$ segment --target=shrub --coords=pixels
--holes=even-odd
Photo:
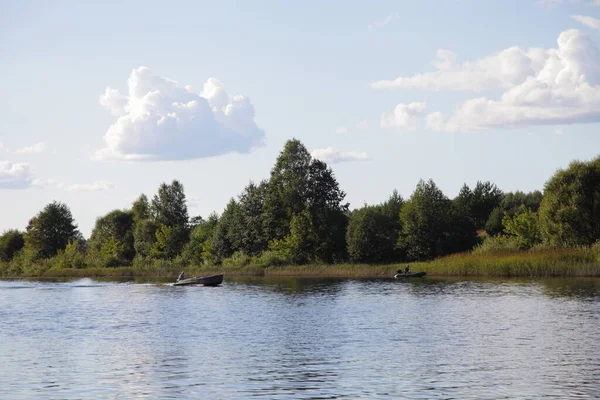
[[[516,252],[520,251],[519,243],[517,241],[515,237],[509,237],[505,235],[497,235],[495,236],[487,236],[482,243],[475,247],[472,252],[475,254],[505,253],[508,252]]]

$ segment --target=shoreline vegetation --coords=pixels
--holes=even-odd
[[[600,256],[594,249],[582,247],[565,249],[535,249],[524,251],[508,251],[489,254],[463,253],[450,255],[431,261],[410,263],[412,272],[425,271],[429,277],[501,277],[505,278],[600,277]],[[222,272],[227,276],[280,277],[367,278],[392,277],[397,269],[401,268],[404,264],[345,264],[324,265],[314,264],[263,267],[250,265],[228,266],[186,267],[185,272],[187,276],[205,276]],[[165,262],[152,265],[140,266],[67,268],[53,267],[45,268],[41,266],[17,275],[3,275],[4,278],[102,278],[128,279],[141,278],[175,279],[182,268]]]
[[[425,271],[428,276],[467,277],[600,277],[600,156],[588,161],[573,161],[565,170],[559,170],[545,183],[543,192],[504,192],[490,181],[480,181],[472,188],[465,183],[454,198],[448,198],[432,179],[419,181],[410,197],[405,199],[396,190],[383,202],[351,209],[333,171],[325,162],[313,157],[299,140],[293,139],[286,142],[267,179],[258,183],[250,182],[236,198],[232,197],[220,214],[190,216],[183,184],[177,180],[161,184],[152,199],[142,193],[129,207],[113,210],[97,218],[89,239],[83,236],[68,206],[58,200],[48,204],[28,222],[24,231],[13,229],[0,234],[0,277],[70,277],[155,278],[174,279],[182,269],[189,276],[203,276],[221,272],[231,276],[363,277],[389,277],[409,263],[413,272]]]

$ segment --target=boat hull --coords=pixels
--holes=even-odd
[[[426,274],[426,272],[415,272],[413,273],[398,273],[393,276],[397,279],[410,278],[417,278],[424,277]]]
[[[173,286],[201,285],[208,286],[217,286],[223,282],[223,274],[214,275],[203,277],[195,277],[186,279],[173,283]]]

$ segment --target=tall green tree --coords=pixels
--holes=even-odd
[[[132,217],[135,224],[139,221],[147,219],[151,217],[150,210],[150,204],[146,195],[142,193],[134,202],[132,206]]]
[[[156,237],[152,247],[151,255],[161,258],[165,257],[170,258],[180,254],[189,239],[189,219],[185,195],[183,185],[177,180],[173,180],[171,184],[162,183],[159,187],[157,194],[153,198],[150,207],[150,213],[153,217],[156,225],[156,229],[155,233]]]
[[[188,222],[188,213],[185,195],[183,185],[177,180],[173,180],[171,184],[162,183],[159,187],[157,194],[153,198],[150,208],[151,213],[154,217],[155,221],[158,225],[165,225],[169,226],[186,225]]]
[[[158,228],[157,224],[155,223],[153,219],[141,219],[134,224],[134,248],[137,256],[144,258],[150,257],[152,248],[153,248],[156,241],[156,232]]]
[[[0,261],[4,261],[7,262],[11,260],[16,253],[24,247],[25,242],[23,233],[16,229],[12,229],[4,232],[0,237]]]
[[[237,201],[232,198],[228,203],[224,211],[220,217],[213,233],[211,251],[213,258],[219,260],[230,257],[236,252],[242,250],[242,245],[243,224],[240,212],[240,207]]]
[[[399,247],[405,251],[410,260],[422,260],[431,259],[448,253],[450,244],[449,235],[453,209],[451,202],[436,185],[432,179],[426,182],[421,180],[408,201],[403,205],[400,215],[402,228],[398,243]]]
[[[504,196],[503,192],[494,184],[488,181],[484,182],[478,181],[472,193],[472,199],[473,197],[471,208],[472,215],[477,229],[484,229],[486,223],[491,213],[501,202]]]
[[[263,223],[264,231],[268,240],[274,240],[283,239],[290,231],[290,223],[293,215],[298,214],[305,209],[309,184],[309,170],[311,157],[305,146],[297,138],[287,141],[274,166],[271,171],[263,208]]]
[[[488,181],[484,182],[478,181],[474,189],[472,191],[468,185],[464,184],[458,195],[453,201],[455,210],[458,214],[472,219],[476,229],[484,229],[487,221],[494,209],[500,205],[504,195],[502,191],[494,184]]]
[[[92,231],[88,245],[88,250],[92,260],[106,266],[128,265],[133,259],[135,255],[134,240],[134,215],[133,211],[113,210],[104,216],[97,218],[94,229]],[[111,243],[111,250],[102,251],[108,241]]]
[[[567,169],[557,171],[545,185],[544,195],[539,211],[541,232],[545,240],[554,246],[567,246],[590,245],[600,238],[600,156],[588,162],[575,161],[571,163]]]
[[[313,158],[309,165],[308,186],[306,194],[306,207],[314,234],[313,245],[311,250],[315,258],[319,261],[329,263],[343,260],[346,256],[346,234],[349,210],[349,204],[343,202],[346,195],[340,188],[332,170],[322,161]]]
[[[251,182],[247,185],[243,192],[239,197],[238,206],[239,204],[239,216],[241,225],[240,238],[240,250],[244,253],[250,255],[256,255],[267,248],[268,244],[268,239],[262,224],[264,205],[268,187],[266,180],[257,185]]]
[[[37,215],[30,219],[26,229],[25,240],[25,247],[29,249],[36,257],[44,258],[48,258],[57,254],[58,250],[64,249],[70,241],[79,239],[81,236],[71,212],[67,205],[60,202],[55,201],[45,206]]]

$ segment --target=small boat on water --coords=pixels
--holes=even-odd
[[[213,286],[217,286],[223,282],[223,274],[218,274],[204,277],[195,277],[181,280],[176,282],[171,285],[175,286],[196,285]]]
[[[422,271],[421,272],[407,273],[399,272],[394,275],[394,278],[398,279],[409,278],[417,278],[424,277],[426,274],[426,272]]]

